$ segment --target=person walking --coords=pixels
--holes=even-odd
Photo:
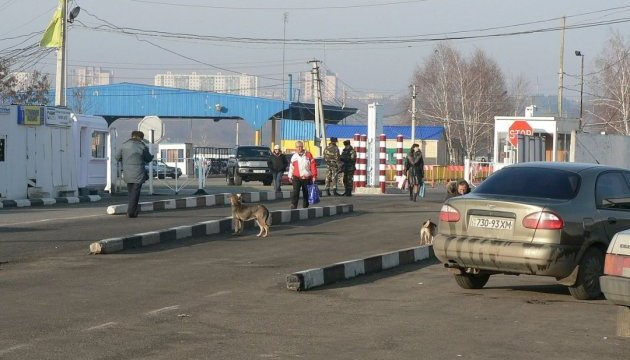
[[[296,149],[290,160],[289,169],[289,178],[293,187],[293,191],[291,201],[291,209],[297,208],[297,207],[301,190],[303,197],[303,208],[308,208],[309,204],[308,199],[308,192],[307,185],[314,182],[317,177],[317,166],[312,154],[304,149],[304,145],[302,141],[297,141],[295,144]]]
[[[423,185],[424,169],[424,163],[423,156],[418,144],[413,144],[407,157],[406,162],[406,169],[409,188],[410,198],[411,201],[417,201],[417,198],[420,187]]]
[[[148,178],[145,165],[153,160],[153,156],[149,151],[146,145],[143,141],[144,133],[140,131],[132,131],[131,138],[125,141],[117,151],[116,156],[117,161],[122,162],[123,178],[127,184],[128,196],[128,201],[127,216],[130,218],[136,218],[139,212],[138,203],[142,185]]]
[[[288,160],[284,155],[281,150],[280,145],[275,145],[271,155],[268,161],[269,168],[272,172],[275,190],[277,192],[281,192],[281,182],[283,173],[287,170],[288,166]]]
[[[340,172],[339,165],[339,160],[340,154],[339,149],[337,145],[338,139],[335,137],[330,137],[330,144],[325,148],[324,153],[324,159],[327,165],[327,173],[325,181],[325,187],[326,193],[329,197],[331,194],[330,190],[332,184],[334,196],[338,196],[340,195],[337,191],[339,172]]]
[[[340,156],[340,160],[342,164],[343,174],[343,180],[345,188],[345,192],[341,195],[346,196],[352,196],[353,182],[353,176],[355,171],[356,159],[357,155],[356,152],[350,143],[350,140],[346,140],[342,143],[344,144],[344,148]]]

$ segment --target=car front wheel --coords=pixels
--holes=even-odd
[[[455,279],[457,283],[461,288],[468,289],[480,289],[484,287],[488,281],[490,276],[489,274],[474,274],[464,273],[462,274],[458,274],[454,275]]]
[[[599,298],[601,295],[599,277],[603,275],[604,259],[602,252],[595,248],[592,247],[586,250],[580,262],[578,276],[574,286],[569,287],[569,291],[574,298],[580,300],[591,300]]]

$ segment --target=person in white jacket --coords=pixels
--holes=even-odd
[[[311,153],[304,150],[304,145],[302,141],[297,141],[295,145],[296,149],[290,160],[288,176],[289,174],[289,180],[293,186],[293,190],[291,202],[291,209],[297,208],[300,193],[300,189],[303,196],[303,208],[308,208],[308,192],[307,185],[314,182],[317,177],[317,165]]]

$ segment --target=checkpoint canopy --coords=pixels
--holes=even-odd
[[[143,118],[148,115],[158,116],[163,119],[170,118],[229,120],[243,119],[255,130],[260,130],[269,119],[314,120],[315,115],[314,104],[296,102],[202,91],[128,83],[120,83],[111,85],[93,86],[67,89],[67,107],[83,109],[84,114],[101,116],[105,118],[109,125],[119,118]],[[324,105],[324,117],[327,123],[335,124],[348,116],[355,114],[358,110],[354,108]],[[54,88],[49,95],[54,98]]]

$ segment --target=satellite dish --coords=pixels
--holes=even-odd
[[[143,132],[145,135],[145,139],[152,143],[156,143],[160,141],[164,135],[164,126],[163,122],[159,117],[155,116],[145,116],[138,125],[138,130]],[[153,138],[150,137],[153,135]]]

